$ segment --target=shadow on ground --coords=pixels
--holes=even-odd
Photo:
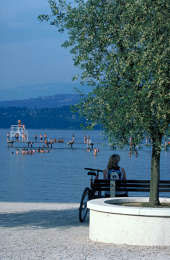
[[[78,209],[65,209],[63,210],[33,210],[28,212],[6,213],[1,213],[0,216],[0,227],[6,227],[10,228],[17,227],[28,227],[47,228],[64,227],[75,226],[88,225],[88,219],[85,223],[81,223],[79,222],[78,213]]]

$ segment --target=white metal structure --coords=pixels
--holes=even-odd
[[[19,124],[17,125],[11,125],[10,132],[10,141],[18,140],[19,141],[28,141],[28,132],[25,128],[25,125]]]

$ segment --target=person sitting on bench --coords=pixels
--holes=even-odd
[[[126,182],[126,173],[124,169],[119,166],[120,156],[118,154],[114,154],[110,156],[107,166],[107,168],[103,170],[104,179],[106,179],[110,180],[110,177],[112,173],[112,180],[114,177],[114,180],[119,180],[123,182]],[[123,192],[116,192],[116,196],[127,196],[127,193]],[[104,195],[106,196],[110,195],[108,193]]]

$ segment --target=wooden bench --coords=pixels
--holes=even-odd
[[[99,173],[103,173],[103,171],[99,169],[84,168],[88,171],[87,174],[91,178],[90,181],[90,187],[86,187],[83,192],[81,198],[79,210],[79,218],[80,222],[81,222],[85,221],[87,213],[88,213],[87,202],[89,200],[106,197],[123,197],[128,196],[132,194],[135,196],[140,193],[146,196],[145,192],[146,193],[149,193],[150,189],[150,180],[136,180],[132,179],[125,182],[117,180],[114,179],[114,175],[113,177],[112,174],[110,180],[99,179]],[[159,185],[159,192],[162,193],[170,193],[170,180],[160,180]]]
[[[91,187],[93,191],[99,193],[99,198],[103,191],[104,192],[110,193],[110,197],[120,196],[117,194],[125,193],[125,194],[130,192],[131,193],[148,193],[150,190],[150,180],[126,180],[126,182],[122,182],[115,180],[109,180],[111,181],[105,180],[97,179],[92,183]],[[170,191],[170,181],[168,180],[160,180],[159,185],[159,192],[162,193],[169,193]]]

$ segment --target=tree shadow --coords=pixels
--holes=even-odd
[[[0,227],[7,227],[11,228],[18,227],[23,227],[42,228],[69,227],[85,225],[86,227],[88,224],[88,219],[85,223],[81,223],[79,222],[78,213],[78,209],[65,209],[63,210],[33,210],[25,212],[5,213],[1,213],[0,216]]]

